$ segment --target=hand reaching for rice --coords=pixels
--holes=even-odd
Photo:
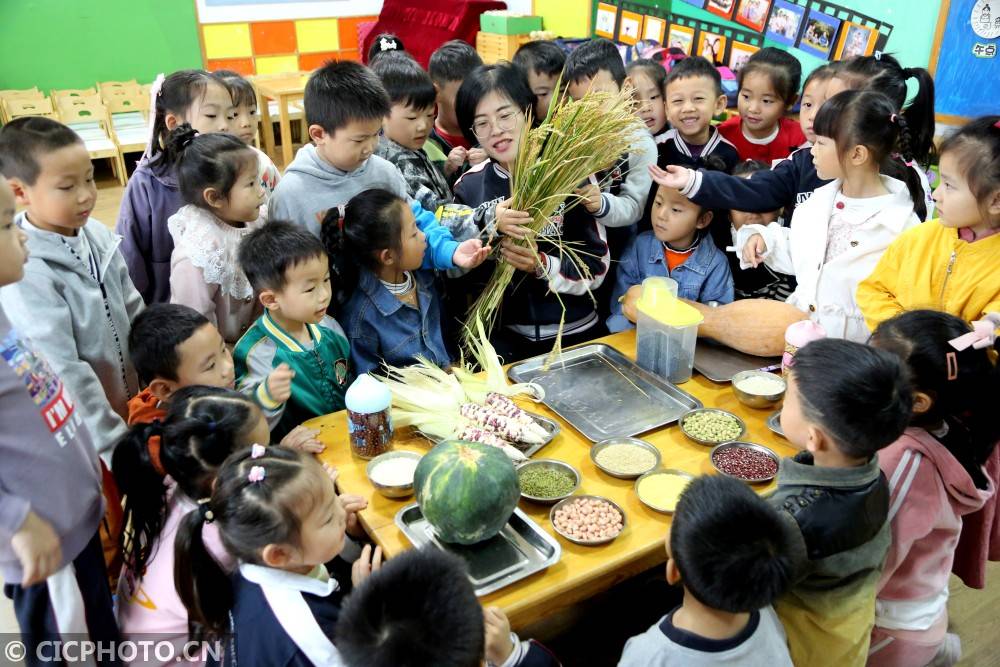
[[[655,165],[649,165],[649,171],[654,181],[658,184],[663,186],[680,190],[686,187],[690,179],[693,172],[689,169],[684,167],[673,165],[668,165],[665,170]]]
[[[589,183],[581,188],[576,189],[575,194],[582,198],[582,203],[588,212],[592,214],[599,212],[602,206],[602,196],[600,188],[593,183]]]
[[[483,245],[479,239],[469,239],[460,243],[452,257],[452,260],[455,266],[466,269],[470,269],[480,265],[486,258],[491,250],[490,245]]]
[[[513,199],[509,198],[497,204],[495,211],[495,218],[497,230],[503,235],[519,239],[524,239],[531,233],[524,227],[532,221],[530,213],[510,208]]]

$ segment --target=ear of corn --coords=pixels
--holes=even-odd
[[[626,85],[618,94],[591,92],[578,101],[564,101],[550,109],[548,117],[539,127],[530,129],[530,118],[520,138],[518,152],[511,174],[512,208],[530,213],[533,217],[527,227],[538,240],[551,215],[566,200],[568,209],[581,201],[573,192],[592,174],[608,169],[623,154],[630,150],[637,132],[645,130],[636,114],[632,88]],[[488,284],[470,310],[463,338],[463,347],[471,353],[475,345],[472,325],[482,321],[487,335],[495,324],[504,294],[516,271],[509,263],[499,261]],[[589,273],[570,243],[562,243],[560,238],[543,238],[556,246],[563,262],[571,261],[579,267],[583,275]],[[562,329],[561,321],[552,354],[559,354]],[[514,241],[525,246],[524,241]]]

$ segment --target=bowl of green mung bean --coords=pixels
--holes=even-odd
[[[619,437],[605,440],[595,443],[590,449],[590,457],[597,468],[611,476],[622,479],[634,479],[660,465],[661,457],[659,450],[651,444],[641,439],[628,437]]]
[[[683,433],[690,439],[702,445],[711,446],[742,438],[746,431],[745,423],[737,416],[730,412],[715,408],[699,408],[691,411],[682,416],[678,422]]]
[[[579,488],[581,481],[580,473],[572,466],[562,461],[551,459],[528,460],[517,468],[521,497],[533,502],[544,504],[553,504],[575,493]]]

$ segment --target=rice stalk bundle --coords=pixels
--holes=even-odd
[[[625,153],[629,152],[637,134],[646,129],[635,113],[636,105],[631,87],[626,86],[618,93],[592,92],[575,101],[565,101],[557,107],[539,127],[530,129],[530,120],[522,131],[517,155],[511,173],[512,209],[529,212],[533,218],[526,227],[535,241],[545,240],[555,246],[562,262],[572,261],[583,275],[589,277],[589,272],[571,243],[563,242],[559,236],[545,236],[543,231],[560,205],[566,201],[566,210],[580,203],[581,199],[573,192],[592,175],[608,169]],[[507,262],[498,261],[489,282],[469,311],[463,336],[463,348],[470,353],[474,347],[475,323],[481,320],[488,336],[495,325],[504,294],[517,270]],[[563,321],[561,321],[552,354],[560,352]],[[512,240],[519,245],[528,246],[526,240]]]

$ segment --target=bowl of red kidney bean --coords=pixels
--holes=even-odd
[[[777,475],[780,458],[771,450],[759,444],[740,441],[733,441],[720,444],[712,449],[710,459],[713,466],[721,474],[750,483],[759,483],[771,481]]]

